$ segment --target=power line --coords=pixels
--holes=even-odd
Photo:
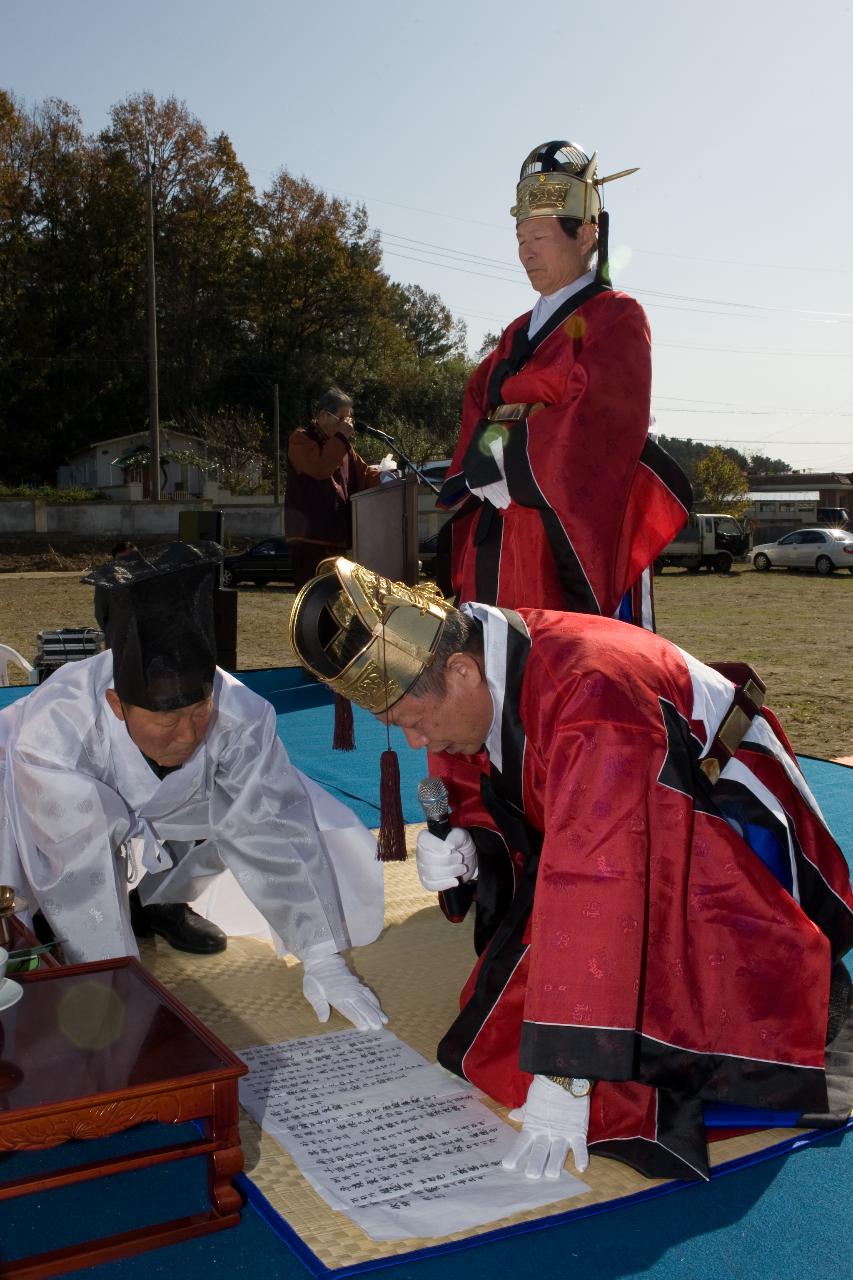
[[[678,254],[665,251],[658,251],[646,249],[635,249],[631,247],[631,253],[639,253],[659,257],[670,258],[681,261],[691,261],[714,265],[734,266],[762,270],[779,270],[787,272],[794,271],[839,274],[847,274],[853,272],[853,267],[803,265],[750,262],[738,260],[709,258],[700,256]]]
[[[523,285],[524,281],[520,279],[510,279],[493,274],[474,270],[438,261],[416,257],[393,250],[383,249],[383,255],[396,257],[421,263],[427,265],[440,267],[446,270],[453,270],[470,275],[474,275],[515,285]]]
[[[798,408],[787,406],[740,406],[735,402],[725,402],[689,397],[681,397],[669,396],[664,393],[656,393],[655,398],[671,400],[688,405],[711,405],[740,412],[762,414],[785,413],[794,415],[807,414],[813,415],[818,414],[823,417],[853,417],[853,411],[820,410],[808,407]]]
[[[740,416],[764,416],[777,417],[781,413],[797,416],[807,415],[811,417],[853,417],[853,413],[840,414],[826,413],[820,410],[797,409],[787,410],[753,410],[733,408],[705,408],[675,407],[666,405],[659,408],[659,412],[704,415],[714,415],[735,417]],[[656,402],[656,396],[651,398]]]
[[[379,232],[383,242],[390,237],[393,241],[454,255],[469,260],[497,266],[511,271],[521,276],[526,274],[520,264],[470,253],[463,250],[457,250],[453,248],[381,231]]]
[[[713,265],[745,267],[749,269],[811,272],[839,274],[853,273],[853,267],[803,265],[752,262],[740,260],[711,258],[703,256],[679,254],[668,251],[658,251],[631,246],[631,252],[681,261],[693,261]],[[333,194],[340,195],[366,203],[379,204],[440,218],[503,231],[508,229],[508,223],[495,224],[416,206],[409,206],[377,198],[331,189]]]
[[[768,263],[682,254],[630,246],[631,253],[683,261],[761,270],[833,274],[853,274],[853,267],[835,265],[823,267],[812,264]],[[413,206],[329,187],[329,194],[359,201],[364,204],[382,205],[455,222],[502,231],[508,231],[508,222],[496,224],[419,206]],[[246,166],[252,172],[274,176],[282,170],[265,170],[258,166]]]
[[[514,285],[521,285],[521,280],[512,280],[489,273],[474,270],[449,263],[416,257],[393,250],[382,250],[386,256],[392,256],[455,272],[476,276]],[[756,316],[733,315],[729,312],[723,311],[712,311],[704,307],[688,307],[661,302],[652,302],[647,305],[653,308],[674,310],[721,316],[727,319],[756,319]],[[642,293],[639,289],[634,293]]]
[[[425,258],[402,252],[400,248],[387,248],[383,239],[383,254],[423,264],[512,284],[522,284],[522,268],[500,260],[483,257],[405,237],[394,237],[394,241],[403,240],[407,242],[403,247],[419,248],[430,256]],[[744,314],[766,312],[773,314],[794,315],[840,323],[853,323],[853,312],[838,312],[813,308],[793,308],[752,301],[747,302],[699,297],[634,286],[632,293],[644,298],[664,299],[670,302],[699,304],[699,310],[709,307],[725,307]],[[478,265],[495,265],[500,270],[510,272],[510,277],[459,265],[460,261]],[[449,262],[440,260],[448,255],[454,260]],[[727,312],[716,313],[728,316]]]
[[[723,346],[711,344],[673,343],[653,338],[653,348],[660,348],[705,351],[715,353],[730,353],[739,355],[778,356],[788,358],[806,357],[827,358],[850,360],[853,356],[853,352],[807,351],[799,351],[792,349],[779,349]],[[488,321],[500,325],[502,331],[507,325],[506,316],[472,312],[445,299],[444,303],[455,315],[471,319]]]
[[[781,356],[786,358],[797,357],[811,357],[836,358],[850,360],[853,356],[853,352],[803,351],[740,347],[730,347],[710,345],[675,343],[653,340],[654,347],[660,347],[672,349],[680,349],[749,355]]]

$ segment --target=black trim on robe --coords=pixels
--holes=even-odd
[[[509,356],[497,363],[489,379],[488,390],[489,404],[496,406],[502,403],[502,386],[505,379],[516,375],[542,343],[576,311],[586,302],[604,292],[612,291],[611,286],[598,281],[593,281],[564,301],[535,333],[532,337],[528,337],[527,326],[522,325],[514,332]]]
[[[523,1023],[519,1066],[530,1073],[572,1074],[600,1080],[619,1081],[633,1080],[650,1086],[709,1101],[724,1098],[742,1105],[788,1111],[811,1109],[820,1113],[828,1108],[824,1070],[730,1055],[693,1052],[645,1036],[633,1029],[600,1028],[567,1024],[563,1026]]]
[[[693,1181],[709,1178],[708,1154],[704,1134],[703,1104],[698,1100],[658,1090],[656,1096],[657,1114],[655,1138],[637,1137],[619,1140],[600,1140],[589,1144],[589,1150],[593,1154],[615,1159],[627,1164],[645,1177],[676,1178]]]
[[[497,601],[503,529],[503,523],[495,507],[490,502],[481,502],[482,507],[474,533],[473,544],[476,548],[475,575],[476,599],[481,603],[494,605]]]
[[[721,1096],[739,1104],[798,1113],[811,1112],[810,1123],[833,1124],[846,1095],[849,1073],[844,1050],[851,1038],[846,989],[838,995],[837,1040],[842,1070],[835,1063],[836,1086],[828,1098],[826,1073],[822,1070],[726,1054],[698,1053],[647,1036],[635,1028],[593,1028],[583,1025],[522,1024],[520,1070],[534,1074],[573,1074],[603,1081],[634,1081],[653,1090],[656,1127],[654,1135],[591,1143],[593,1153],[618,1159],[650,1177],[694,1179],[709,1177],[702,1107],[704,1100],[720,1101]],[[507,914],[497,927],[482,960],[472,995],[439,1045],[438,1058],[445,1067],[464,1077],[463,1062],[528,948],[523,939],[532,906],[543,836],[528,824],[523,807],[524,732],[519,713],[522,677],[531,639],[520,616],[502,609],[509,625],[506,681],[502,728],[503,772],[494,769],[481,782],[482,800],[512,849],[521,851],[523,871]],[[669,747],[657,781],[689,797],[697,811],[726,822],[710,783],[698,767],[702,745],[671,701],[659,699]],[[779,835],[780,824],[764,806],[750,802],[747,818]],[[719,798],[723,806],[741,798],[741,788],[725,780]],[[796,851],[802,892],[812,866]],[[764,750],[749,743],[748,750]]]
[[[501,748],[503,768],[502,772],[491,766],[491,777],[498,792],[509,798],[519,814],[524,817],[523,773],[526,738],[519,711],[524,673],[531,645],[530,635],[524,622],[517,613],[509,609],[500,609],[507,623],[507,645],[504,690],[504,713],[501,726]],[[541,844],[542,838],[538,833],[537,852]],[[506,715],[507,707],[511,708],[511,714]]]
[[[671,702],[663,698],[658,698],[661,715],[667,738],[667,753],[657,779],[660,784],[691,798],[696,812],[718,816],[718,811],[710,799],[711,784],[699,766],[702,745],[692,732],[688,722]]]
[[[544,498],[531,469],[528,448],[528,423],[526,418],[516,423],[506,442],[504,456],[507,482],[515,500],[522,505],[538,511],[555,563],[563,596],[563,608],[567,611],[600,614],[601,609],[590,585],[580,560],[557,514]]]
[[[464,1078],[463,1059],[527,948],[522,939],[532,906],[539,858],[543,837],[526,822],[523,811],[523,768],[525,737],[518,712],[522,680],[531,642],[526,627],[518,615],[508,610],[501,610],[508,622],[505,705],[512,704],[512,713],[502,718],[503,775],[493,767],[490,776],[481,777],[481,793],[484,805],[512,849],[519,850],[524,854],[524,868],[501,921],[484,918],[482,932],[492,931],[487,954],[478,976],[474,992],[438,1046],[437,1057],[443,1066]],[[484,894],[487,905],[507,887],[486,883],[495,866],[487,862],[478,873],[478,927],[480,894]]]
[[[577,555],[558,517],[544,498],[533,476],[527,451],[528,425],[526,417],[508,424],[504,432],[504,465],[507,482],[516,502],[538,510],[552,550],[561,584],[565,610],[599,614],[601,610],[587,580]],[[523,325],[514,332],[509,356],[495,366],[488,384],[488,400],[493,407],[503,403],[502,386],[506,379],[517,374],[538,347],[583,304],[611,287],[596,281],[588,285],[565,301],[530,339]],[[497,602],[503,523],[497,509],[485,500],[474,534],[476,599],[482,603],[493,604]],[[502,479],[501,471],[488,446],[488,437],[503,428],[484,417],[474,429],[463,459],[461,473],[469,488],[481,488]],[[439,498],[458,493],[458,477],[447,476]]]
[[[793,816],[786,812],[786,828],[750,789],[723,776],[714,787],[699,767],[701,745],[690,729],[688,723],[671,703],[661,697],[659,702],[668,742],[667,754],[658,777],[660,783],[691,797],[696,811],[727,821],[731,818],[746,820],[771,832],[781,847],[787,849],[790,840],[797,880],[797,899],[804,912],[829,939],[833,961],[853,947],[853,918],[845,903],[832,892],[817,868],[805,855],[798,840]],[[741,751],[775,760],[773,752],[759,742],[749,740],[741,744]]]
[[[795,824],[791,815],[785,810],[791,840],[793,847],[800,905],[811,920],[817,925],[830,941],[833,961],[846,954],[853,946],[853,917],[846,905],[829,887],[818,869],[805,855],[796,836]],[[773,760],[773,754],[762,743],[747,741],[742,744],[742,749],[750,754],[762,755]]]
[[[511,906],[516,888],[515,865],[503,837],[489,828],[468,827],[477,851],[478,875],[476,883],[476,909],[474,939],[475,952],[478,956],[482,954]]]
[[[676,460],[654,440],[648,437],[639,461],[655,474],[685,509],[685,524],[693,501],[692,488],[686,475]]]

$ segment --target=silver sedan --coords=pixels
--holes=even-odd
[[[785,567],[791,569],[812,569],[824,576],[831,574],[837,568],[846,568],[853,574],[853,534],[838,528],[805,528],[790,532],[776,542],[755,546],[751,552],[752,562],[756,570],[765,571],[775,567]]]

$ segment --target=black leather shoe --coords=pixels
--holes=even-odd
[[[131,914],[133,930],[137,937],[145,937],[153,933],[165,939],[174,949],[195,954],[213,954],[226,949],[227,937],[219,927],[202,918],[186,904],[153,904],[146,906],[137,903]]]

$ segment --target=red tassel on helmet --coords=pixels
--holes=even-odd
[[[396,754],[391,748],[384,750],[381,756],[380,797],[380,828],[377,844],[377,859],[384,862],[406,860],[405,829],[401,803],[399,762]]]
[[[334,720],[333,749],[341,751],[351,751],[355,749],[353,712],[351,702],[340,694],[335,691],[333,700],[334,706]]]

